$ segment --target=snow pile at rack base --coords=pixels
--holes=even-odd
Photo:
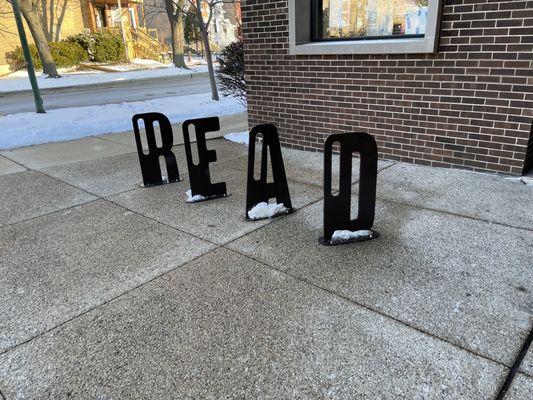
[[[372,230],[363,230],[355,231],[343,230],[339,230],[334,232],[331,239],[331,243],[334,244],[341,243],[354,240],[359,240],[368,239],[372,238],[373,234]]]
[[[265,202],[261,202],[252,208],[248,213],[248,217],[253,220],[257,220],[261,219],[272,218],[278,215],[287,214],[289,210],[283,204],[279,204],[273,203],[274,204],[269,204]]]
[[[201,195],[198,195],[192,196],[192,190],[188,190],[186,193],[187,198],[186,201],[188,203],[194,203],[203,201],[208,199],[209,198]]]
[[[248,145],[249,143],[249,134],[246,130],[245,132],[233,133],[228,134],[224,135],[224,139],[228,140],[229,141],[241,144]]]
[[[533,177],[524,176],[522,177],[521,178],[521,182],[526,185],[531,186],[533,186]]]
[[[139,113],[160,112],[166,115],[173,124],[189,119],[198,118],[213,115],[221,116],[242,113],[242,107],[235,99],[228,97],[223,98],[219,101],[212,101],[210,92],[193,95],[163,98],[136,102],[69,108],[50,110],[45,114],[38,114],[34,112],[11,114],[4,116],[0,116],[0,149],[12,148],[36,144],[77,139],[88,136],[117,132],[123,132],[132,130],[132,116]]]

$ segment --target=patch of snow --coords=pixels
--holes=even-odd
[[[0,116],[0,149],[11,148],[43,143],[77,139],[87,136],[118,132],[125,132],[133,129],[131,119],[134,114],[152,112],[160,112],[165,114],[173,124],[184,120],[214,115],[220,116],[237,114],[243,111],[242,106],[234,99],[230,97],[224,97],[219,101],[212,101],[210,92],[193,95],[163,98],[136,102],[80,107],[66,108],[50,110],[45,114],[38,114],[34,112],[11,114],[4,116]]]
[[[76,67],[69,67],[65,68],[57,68],[58,73],[62,76],[70,75],[91,74],[102,74],[102,71],[95,70],[91,70],[79,69]],[[28,80],[28,72],[24,69],[9,73],[0,79],[0,89],[3,89],[3,83],[11,80],[18,79],[23,79]],[[55,79],[49,79],[39,71],[36,71],[36,75],[38,78],[42,76],[42,79],[53,80]]]
[[[148,66],[165,67],[169,66],[169,64],[164,64],[158,61],[147,59],[134,58],[131,62],[132,63],[138,65]]]
[[[172,63],[165,64],[154,60],[146,59],[141,59],[137,58],[130,61],[132,62],[113,64],[98,64],[109,69],[118,72],[124,72],[131,71],[152,69],[163,68],[172,68],[174,67]]]
[[[533,186],[533,177],[524,176],[522,177],[521,177],[520,181],[524,184],[529,186]]]
[[[201,195],[198,195],[192,196],[192,190],[189,189],[186,193],[187,198],[186,201],[188,203],[194,203],[206,200],[209,198]]]
[[[265,202],[261,202],[252,208],[248,213],[248,217],[253,220],[257,220],[261,219],[272,218],[278,215],[282,214],[286,214],[289,210],[282,204],[276,204],[278,203],[269,204]]]
[[[336,244],[346,242],[352,240],[358,240],[367,238],[371,238],[373,236],[373,232],[370,230],[362,230],[356,231],[342,230],[338,230],[333,233],[331,240],[331,244]]]
[[[191,69],[175,68],[171,63],[161,68],[151,68],[139,70],[107,73],[105,72],[91,72],[85,71],[82,73],[75,73],[67,72],[63,73],[62,77],[57,79],[50,79],[41,73],[37,73],[38,84],[40,89],[61,88],[76,86],[84,86],[102,83],[110,83],[124,81],[129,81],[141,79],[169,77],[181,75],[188,75],[198,73],[207,72],[207,67],[201,66]],[[0,79],[0,93],[32,90],[26,71],[18,71]]]
[[[248,130],[243,132],[235,133],[231,133],[224,135],[224,139],[228,140],[229,141],[241,144],[248,145],[249,143],[249,134]]]
[[[530,186],[530,185],[533,186],[533,177],[529,176],[523,176],[519,177],[506,177],[503,179],[510,181],[516,182]]]

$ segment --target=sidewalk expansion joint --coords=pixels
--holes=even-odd
[[[271,265],[250,255],[244,254],[236,250],[229,248],[224,245],[224,249],[232,251],[232,252],[248,258],[261,264],[268,268],[276,271],[322,291],[341,299],[349,303],[366,309],[383,317],[394,321],[434,339],[453,346],[467,352],[472,355],[501,366],[507,369],[511,368],[504,363],[487,356],[477,353],[474,351],[456,343],[415,326],[405,322],[380,310],[358,302],[342,294],[323,287],[307,280]]]
[[[0,229],[4,229],[13,226],[31,221],[44,217],[49,216],[60,213],[64,211],[70,210],[84,205],[94,203],[103,199],[97,198],[92,200],[88,200],[71,206],[66,207],[53,211],[39,215],[17,221],[4,225],[0,225]]]
[[[11,158],[4,154],[0,154],[0,157],[6,158],[6,159],[23,168],[28,170],[32,170],[32,169],[21,163]],[[22,172],[26,172],[24,171],[19,171]],[[9,150],[8,148],[7,150]]]
[[[155,276],[121,293],[101,303],[88,308],[88,309],[58,324],[35,335],[25,340],[3,350],[0,350],[0,356],[10,352],[43,336],[51,332],[53,332],[83,316],[88,314],[95,310],[105,306],[161,278],[168,275],[210,253],[222,247],[222,245],[218,245],[218,246],[179,265],[169,270]]]
[[[528,351],[531,344],[533,340],[533,326],[521,349],[512,366],[510,371],[499,392],[495,400],[503,400],[505,397],[507,392],[511,386]]]
[[[455,213],[449,211],[438,209],[431,208],[420,205],[411,204],[396,200],[392,199],[383,198],[378,195],[376,198],[382,201],[401,205],[413,208],[417,208],[422,210],[429,211],[452,216],[458,217],[481,222],[504,227],[509,228],[520,230],[528,232],[533,232],[533,228],[529,228],[517,226],[500,222],[488,220],[483,218],[479,218],[463,214]]]

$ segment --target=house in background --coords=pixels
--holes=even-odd
[[[219,51],[228,45],[238,40],[238,38],[242,36],[241,17],[241,6],[240,1],[233,3],[220,3],[215,6],[213,10],[213,15],[210,26],[209,36],[213,51]],[[204,18],[207,18],[207,10],[204,10]]]
[[[160,60],[162,53],[168,52],[168,48],[160,42],[155,29],[147,29],[145,24],[143,0],[121,0],[121,15],[116,0],[63,0],[58,2],[54,0],[46,0],[41,3],[42,20],[49,41],[58,41],[87,29],[93,32],[102,29],[114,30],[120,33],[121,25],[121,19],[124,26],[130,56],[138,58],[148,58]],[[5,0],[0,0],[0,34],[2,39],[0,43],[0,71],[8,70],[5,54],[20,45],[15,22],[11,9],[11,5]],[[27,35],[30,41],[33,40],[26,25]]]

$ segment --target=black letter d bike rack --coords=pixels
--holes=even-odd
[[[342,244],[379,238],[379,233],[372,230],[375,214],[377,174],[377,145],[373,137],[366,133],[347,133],[329,136],[325,142],[324,175],[324,236],[319,239],[320,243],[327,245]],[[352,171],[353,153],[360,153],[360,174],[359,187],[358,214],[356,219],[351,220],[351,205]],[[334,143],[340,144],[340,178],[339,191],[336,195],[332,193],[332,152]],[[352,232],[371,231],[371,234],[358,236],[343,240],[332,242],[332,237],[336,231],[348,231]]]

